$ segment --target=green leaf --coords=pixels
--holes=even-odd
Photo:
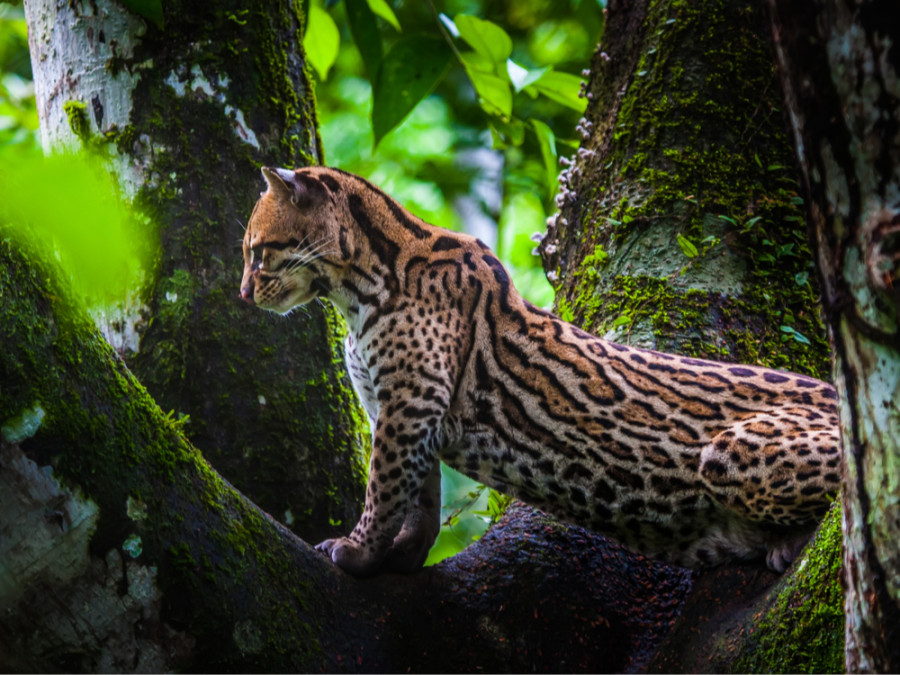
[[[362,59],[369,81],[374,82],[376,78],[383,54],[382,42],[375,18],[375,14],[371,10],[368,4],[362,0],[346,0],[345,6],[351,35]]]
[[[779,327],[781,331],[786,334],[785,337],[788,337],[801,344],[810,345],[810,342],[808,338],[798,331],[790,326],[783,325]]]
[[[372,121],[376,146],[383,137],[402,121],[422,99],[432,92],[450,65],[451,53],[443,40],[423,35],[411,35],[398,41],[382,61],[373,90]]]
[[[624,314],[626,315],[621,315],[614,320],[611,327],[614,328],[629,324],[632,320],[631,316]]]
[[[532,84],[542,77],[550,68],[545,68],[529,70],[515,63],[512,59],[507,59],[507,71],[514,88],[517,93],[521,91],[526,87]]]
[[[367,0],[367,3],[372,12],[389,23],[400,33],[401,27],[394,12],[386,0]],[[348,1],[344,4],[348,6],[359,0],[347,0]]]
[[[37,149],[32,153],[13,152],[12,146],[0,146],[0,183],[5,187],[0,202],[0,236],[35,237],[52,256],[57,258],[79,295],[92,307],[110,307],[126,298],[140,286],[143,271],[150,270],[157,244],[150,233],[156,231],[144,216],[131,212],[126,202],[122,201],[108,172],[96,158],[72,154],[54,155],[44,158]],[[102,252],[102,263],[98,265],[98,252]],[[46,185],[54,185],[49,192]]]
[[[136,14],[150,21],[160,29],[164,28],[164,20],[162,4],[162,0],[122,0],[122,4],[127,8]]]
[[[471,15],[461,14],[454,17],[454,23],[462,38],[477,52],[499,66],[507,60],[512,52],[513,43],[506,31],[492,22]]]
[[[499,118],[494,118],[488,122],[494,139],[494,148],[499,149],[511,146],[516,147],[521,146],[524,140],[525,130],[525,124],[520,120],[513,118],[507,122]]]
[[[303,46],[307,57],[319,75],[320,79],[325,80],[330,69],[337,57],[340,43],[340,37],[338,29],[332,17],[321,7],[315,4],[311,4],[309,9],[307,30],[303,41]]]
[[[483,55],[473,54],[463,54],[462,58],[465,69],[478,95],[481,106],[489,114],[509,118],[512,111],[512,93],[508,82],[490,72],[485,72],[483,68],[485,61]]]
[[[579,97],[581,82],[580,78],[570,74],[550,70],[530,86],[549,98],[569,108],[583,113],[586,107],[586,100]]]
[[[495,64],[487,57],[476,52],[469,52],[460,54],[460,58],[466,70],[473,70],[491,75],[495,75]]]
[[[683,253],[689,258],[694,258],[698,256],[699,252],[695,245],[688,239],[679,233],[677,236],[677,241]]]
[[[540,120],[533,118],[531,123],[537,139],[545,169],[548,194],[552,198],[558,188],[557,176],[559,172],[555,136],[549,126]]]

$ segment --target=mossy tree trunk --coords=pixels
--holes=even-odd
[[[895,4],[888,2],[839,2],[808,0],[789,4],[771,2],[774,28],[786,95],[810,203],[810,220],[823,289],[825,311],[834,346],[836,382],[840,398],[844,466],[843,487],[846,593],[846,667],[849,672],[900,672],[900,415],[897,408],[900,391],[900,121],[900,25]]]
[[[580,126],[583,142],[561,179],[560,212],[540,246],[548,274],[557,286],[557,313],[608,339],[694,356],[780,367],[828,379],[828,349],[817,305],[817,292],[790,136],[784,123],[767,23],[757,3],[744,0],[609,2],[604,38],[591,64],[586,115]],[[835,670],[841,667],[843,620],[841,609],[839,512],[834,511],[813,545],[783,579],[734,566],[700,576],[679,624],[650,667],[664,671],[772,671]]]
[[[312,90],[301,49],[302,16],[297,2],[165,1],[156,15],[152,3],[138,3],[148,14],[140,17],[111,0],[82,3],[29,0],[25,4],[42,135],[46,149],[81,145],[106,157],[125,194],[158,232],[160,250],[146,287],[120,307],[116,316],[98,317],[106,335],[163,409],[191,417],[185,429],[191,440],[229,480],[297,532],[313,540],[345,530],[358,516],[365,467],[361,450],[368,432],[343,368],[339,320],[332,308],[318,305],[284,318],[260,312],[239,302],[242,228],[263,185],[260,165],[298,166],[322,161]]]

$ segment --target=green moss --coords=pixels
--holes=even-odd
[[[844,633],[843,592],[840,580],[842,560],[841,509],[835,505],[822,524],[813,543],[808,547],[792,574],[786,577],[771,593],[770,609],[764,614],[756,617],[743,630],[746,641],[739,658],[732,664],[732,672],[804,672],[837,673],[844,671]]]
[[[90,128],[90,121],[88,117],[86,104],[82,102],[73,100],[68,100],[63,105],[63,109],[67,117],[70,128],[75,135],[84,143],[88,142],[91,133]]]
[[[830,367],[827,343],[823,337],[817,311],[794,312],[788,305],[778,305],[769,286],[751,286],[743,293],[732,296],[709,290],[678,288],[668,278],[617,275],[600,287],[596,280],[597,270],[585,263],[578,270],[592,269],[587,284],[581,285],[585,277],[576,276],[575,288],[580,294],[571,305],[565,295],[558,299],[557,310],[564,319],[574,321],[588,330],[621,341],[652,345],[656,348],[697,357],[764,365],[775,368],[788,369],[827,379]],[[783,325],[794,326],[802,336],[809,336],[810,344],[798,341],[779,328]]]

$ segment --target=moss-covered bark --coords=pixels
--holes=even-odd
[[[756,4],[725,1],[692,2],[658,0],[611,5],[604,39],[594,56],[587,93],[590,102],[581,127],[584,142],[563,177],[560,214],[541,245],[547,272],[557,280],[557,313],[599,334],[608,333],[621,341],[704,357],[775,366],[828,377],[827,347],[817,309],[814,279],[791,145],[783,123],[779,90],[759,8]],[[794,329],[813,344],[796,340],[780,326]]]
[[[343,530],[358,517],[365,467],[362,454],[369,433],[342,365],[341,321],[331,307],[316,305],[283,319],[247,306],[238,299],[242,228],[262,187],[260,165],[298,166],[322,161],[321,144],[317,134],[314,97],[301,48],[302,15],[298,2],[164,2],[162,27],[139,19],[112,25],[104,18],[124,11],[119,4],[99,3],[47,3],[47,12],[57,12],[52,31],[70,30],[53,52],[34,59],[78,63],[77,54],[92,53],[101,57],[95,68],[107,76],[95,95],[65,81],[47,94],[42,106],[52,108],[52,97],[65,98],[71,135],[95,151],[108,154],[124,185],[139,186],[133,202],[158,229],[160,248],[151,285],[143,291],[138,351],[123,353],[130,367],[163,408],[190,417],[184,431],[218,469],[265,509],[313,541]],[[110,123],[114,101],[127,100],[131,107]]]
[[[561,212],[540,246],[546,268],[557,284],[557,312],[596,333],[623,342],[702,357],[780,367],[829,379],[828,350],[817,304],[817,293],[792,148],[783,120],[779,90],[765,20],[757,3],[735,0],[650,0],[609,3],[604,39],[594,56],[586,92],[589,102],[581,127],[583,143],[562,179]],[[843,620],[840,584],[840,538],[833,529],[840,512],[829,515],[829,525],[776,588],[774,575],[751,573],[739,566],[702,575],[684,609],[681,625],[656,657],[653,668],[665,671],[833,671],[841,669]]]

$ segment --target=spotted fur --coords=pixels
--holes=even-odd
[[[637,550],[682,565],[699,567],[765,555],[771,568],[782,571],[809,536],[839,487],[840,460],[835,390],[827,384],[798,374],[671,355],[615,344],[593,336],[522,300],[495,254],[476,238],[436,228],[420,220],[364,179],[334,169],[310,168],[296,170],[263,169],[268,186],[253,210],[244,241],[243,299],[281,314],[318,296],[330,299],[347,320],[346,358],[353,383],[373,424],[373,446],[364,514],[348,537],[323,542],[317,547],[348,572],[362,576],[384,569],[411,570],[421,566],[440,526],[439,459],[472,477],[573,522],[610,535]]]

